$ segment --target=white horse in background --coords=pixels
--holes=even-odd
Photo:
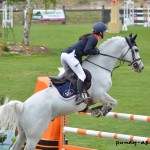
[[[22,145],[26,142],[25,150],[34,150],[38,142],[51,121],[57,117],[60,116],[66,115],[80,111],[86,108],[87,104],[83,103],[79,105],[75,105],[75,97],[67,101],[62,100],[59,95],[56,89],[52,86],[51,86],[33,95],[24,102],[16,101],[11,101],[0,106],[0,126],[1,132],[5,130],[10,126],[16,124],[18,131],[18,135],[17,139],[15,143],[10,150],[21,150]],[[110,111],[106,108],[112,108],[117,105],[117,101],[108,94],[108,92],[112,85],[112,73],[118,60],[121,60],[131,66],[135,72],[140,72],[143,70],[144,66],[140,58],[139,52],[135,41],[137,36],[132,37],[132,34],[128,37],[124,37],[118,36],[107,40],[99,47],[100,55],[90,56],[83,62],[83,68],[87,69],[91,73],[92,77],[92,86],[88,91],[92,99],[92,104],[99,103],[103,104],[101,110],[106,110],[105,114]]]

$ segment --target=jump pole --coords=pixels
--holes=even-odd
[[[147,3],[148,8],[147,9],[147,17],[148,27],[150,27],[150,0],[148,0]]]
[[[13,25],[13,6],[12,5],[8,5],[7,1],[3,1],[2,4],[2,27],[5,28],[10,28],[11,27],[12,29]]]
[[[114,112],[109,112],[105,117],[117,119],[126,119],[132,121],[137,121],[150,122],[150,116],[139,115],[131,114],[120,113]],[[82,112],[78,113],[78,114],[91,115],[91,113],[80,113]]]
[[[99,131],[91,130],[76,128],[65,126],[64,126],[62,130],[62,131],[65,136],[65,133],[72,133],[86,135],[99,137],[115,139],[119,140],[123,140],[131,142],[140,142],[146,144],[150,144],[150,139],[149,137],[145,137],[130,135],[115,133]],[[150,116],[137,115],[121,113],[111,112],[110,112],[104,117],[107,117],[117,119],[126,119],[132,121],[139,121],[150,122]],[[64,147],[64,149],[68,148],[68,150],[85,150],[82,148],[83,149],[78,149],[71,146],[71,148],[70,149],[70,145],[65,145],[64,143],[62,150]],[[83,113],[81,112],[77,114],[91,115],[91,113]]]
[[[66,132],[78,134],[87,135],[99,137],[111,138],[112,139],[124,140],[129,141],[141,142],[148,143],[146,144],[150,143],[150,138],[146,137],[142,137],[138,136],[129,135],[114,133],[100,131],[90,130],[83,129],[77,128],[68,127],[64,127],[63,130],[66,134]]]

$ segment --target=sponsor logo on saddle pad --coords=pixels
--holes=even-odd
[[[71,97],[76,95],[76,89],[70,81],[66,81],[65,83],[61,84],[59,84],[57,85],[52,82],[53,84],[53,86],[55,86],[61,96],[66,99],[68,98],[72,98]]]
[[[74,90],[72,89],[66,89],[63,93],[63,97],[69,97],[73,95],[74,94]]]

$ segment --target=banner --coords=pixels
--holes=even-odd
[[[64,12],[63,10],[33,10],[33,15],[32,20],[48,21],[63,21],[61,22],[65,21],[65,17]]]

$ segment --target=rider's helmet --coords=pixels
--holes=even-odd
[[[92,30],[93,33],[96,34],[100,34],[98,33],[103,32],[107,30],[106,25],[102,22],[98,22],[94,24]]]

